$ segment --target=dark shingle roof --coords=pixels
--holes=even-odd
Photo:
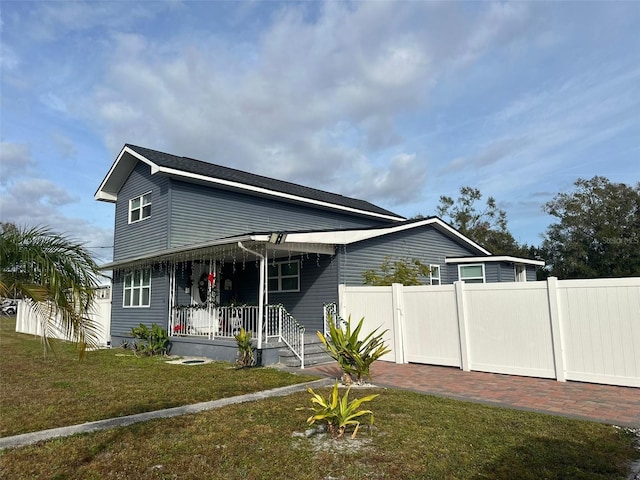
[[[214,178],[300,197],[373,213],[401,218],[401,216],[363,200],[356,199],[284,181],[258,175],[247,172],[186,157],[177,156],[138,146],[127,144],[126,146],[161,167],[170,168],[184,172]]]

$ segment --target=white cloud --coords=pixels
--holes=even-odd
[[[0,184],[6,184],[16,177],[20,176],[28,172],[35,164],[31,156],[29,145],[3,141],[0,144]]]
[[[0,145],[0,214],[3,222],[12,222],[22,226],[30,226],[45,225],[57,232],[66,234],[89,246],[111,246],[113,242],[113,230],[109,228],[102,228],[89,221],[70,213],[80,200],[77,196],[53,181],[37,177],[40,173],[37,162],[33,158],[30,145],[3,141]],[[109,249],[90,250],[101,264],[109,261],[113,252]],[[75,148],[68,138],[58,135],[55,141],[70,154]]]
[[[526,20],[526,8],[518,6],[488,9],[489,27],[473,27],[457,7],[434,6],[428,3],[403,3],[373,2],[350,5],[331,2],[320,5],[312,21],[303,5],[283,7],[253,45],[243,47],[253,60],[239,63],[233,56],[238,47],[212,35],[209,39],[199,36],[197,44],[187,38],[164,38],[161,44],[139,34],[114,34],[114,48],[105,81],[95,89],[95,108],[111,151],[117,152],[126,141],[323,188],[346,192],[354,191],[353,179],[368,171],[365,182],[375,188],[355,189],[370,198],[381,198],[376,192],[385,192],[387,203],[400,204],[409,197],[405,187],[408,174],[413,191],[420,191],[425,175],[414,175],[413,163],[403,165],[410,173],[400,176],[403,155],[417,160],[416,152],[403,152],[400,158],[392,149],[404,140],[397,126],[399,118],[423,107],[431,88],[445,69],[481,56],[495,38],[502,41]],[[468,43],[452,34],[449,44],[436,44],[429,33],[429,25],[440,25],[439,14],[446,10],[447,29],[464,26],[473,38]],[[336,125],[349,136],[336,137]],[[378,169],[381,162],[389,165]]]

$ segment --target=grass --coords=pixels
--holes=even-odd
[[[222,398],[299,383],[317,378],[306,375],[296,375],[268,368],[248,369],[236,369],[224,362],[190,366],[168,364],[163,357],[136,357],[129,351],[117,349],[89,352],[81,362],[72,344],[53,341],[55,351],[44,357],[41,340],[33,336],[15,333],[15,318],[1,317],[0,322],[0,408],[0,437],[155,410]]]
[[[371,435],[363,428],[355,441],[347,439],[339,441],[291,436],[306,429],[307,411],[297,411],[295,407],[310,406],[309,395],[304,393],[230,406],[203,413],[147,422],[117,429],[44,442],[32,446],[2,451],[0,455],[0,478],[107,479],[112,478],[167,479],[267,479],[282,478],[324,480],[332,477],[338,479],[615,479],[626,479],[629,462],[638,456],[630,433],[606,425],[450,400],[403,391],[379,389],[352,390],[351,399],[377,392],[381,395],[368,405],[375,413],[376,428]],[[62,375],[47,379],[48,371],[39,379],[49,384],[52,391],[71,389],[81,379]],[[222,368],[222,372],[247,375],[236,380],[252,384],[269,369],[235,371]],[[121,389],[112,399],[128,395],[130,403],[146,404],[144,391]],[[135,376],[150,376],[160,364],[145,359]],[[198,371],[207,366],[188,367],[172,367],[183,371]],[[208,394],[217,397],[216,382],[211,382]],[[22,406],[23,419],[37,412]],[[4,414],[4,376],[16,374],[3,368],[3,418]],[[52,404],[47,398],[35,402],[42,407]],[[11,336],[2,331],[2,344]],[[57,403],[48,414],[57,415]],[[23,396],[32,396],[25,389]]]

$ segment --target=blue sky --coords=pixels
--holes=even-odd
[[[86,242],[101,262],[109,260],[112,244],[114,206],[93,200],[93,195],[124,143],[132,143],[368,200],[405,216],[434,214],[440,195],[456,196],[461,185],[477,187],[507,211],[510,230],[519,241],[538,244],[551,219],[540,208],[557,193],[570,190],[577,177],[607,176],[612,181],[634,184],[640,180],[640,2],[301,2],[64,2],[0,2],[1,119],[0,123],[0,219],[26,225],[44,224]]]

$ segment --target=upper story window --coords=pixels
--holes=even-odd
[[[123,301],[123,307],[146,307],[150,306],[151,274],[150,269],[143,269],[125,274],[124,278]]]
[[[430,271],[429,278],[431,286],[432,285],[441,285],[440,265],[431,264],[429,265]]]
[[[150,217],[151,213],[151,192],[146,193],[146,194],[130,199],[129,204],[129,223],[132,223],[140,221]]]
[[[459,275],[459,280],[463,281],[467,283],[485,283],[485,277],[484,264],[472,264],[468,265],[458,265]]]
[[[268,286],[269,292],[298,292],[300,283],[300,269],[299,260],[293,260],[291,261],[271,263],[268,268]]]

